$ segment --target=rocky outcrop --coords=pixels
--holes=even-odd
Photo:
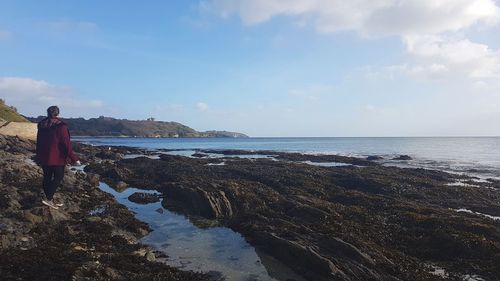
[[[33,141],[24,138],[0,135],[0,151],[4,151],[4,152],[23,156],[18,158],[23,158],[27,160],[34,155],[35,150],[35,146]]]
[[[284,263],[289,265],[298,273],[310,280],[324,281],[337,280],[345,280],[349,278],[330,260],[322,256],[315,250],[313,248],[302,245],[298,242],[282,238],[272,233],[260,232],[252,236],[255,243],[266,246],[266,250],[271,253],[278,259]]]
[[[319,163],[329,163],[333,162],[338,163],[343,163],[362,166],[368,166],[375,165],[377,164],[367,160],[354,157],[343,156],[339,155],[315,154],[290,153],[275,151],[268,151],[264,150],[252,151],[229,149],[219,150],[221,149],[201,149],[200,151],[204,153],[212,153],[226,155],[266,155],[274,157],[275,159],[289,161],[309,161]]]
[[[213,219],[241,233],[254,246],[281,261],[309,280],[441,280],[431,272],[429,264],[446,268],[449,278],[460,280],[465,274],[476,274],[487,280],[494,280],[499,274],[500,229],[497,221],[483,216],[458,213],[453,209],[464,208],[489,212],[497,210],[500,195],[496,189],[497,181],[478,183],[479,187],[453,186],[448,183],[467,177],[437,171],[380,166],[375,162],[350,157],[340,158],[324,155],[307,155],[266,152],[282,160],[225,158],[222,166],[209,165],[213,159],[161,155],[159,161],[147,158],[125,159],[115,162],[94,163],[88,166],[87,171],[100,174],[108,181],[123,181],[140,188],[156,190],[164,194],[163,206],[188,214]],[[322,161],[331,160],[361,164],[363,165],[325,168],[293,162],[305,159]],[[218,152],[222,154],[254,154],[257,152],[233,151]]]
[[[0,264],[1,280],[178,280],[208,280],[208,276],[202,274],[182,271],[154,261],[150,254],[141,254],[145,248],[136,241],[149,232],[149,227],[136,219],[132,213],[123,206],[117,203],[111,195],[103,192],[98,188],[99,177],[93,174],[67,171],[63,186],[55,196],[66,204],[57,210],[51,209],[41,203],[41,169],[29,160],[33,157],[34,143],[17,137],[0,136]]]
[[[160,197],[156,194],[145,193],[141,192],[136,192],[131,195],[128,198],[129,201],[140,204],[146,204],[158,202],[160,201]]]
[[[210,219],[229,219],[233,214],[231,204],[222,190],[209,192],[197,187],[192,188],[179,185],[172,185],[165,189],[165,193],[170,200],[169,201],[165,200],[162,203],[168,208],[169,204],[174,204],[183,208],[187,213],[204,217]]]
[[[399,155],[399,156],[392,158],[392,160],[403,161],[413,160],[411,159],[413,158],[407,155]]]
[[[380,156],[374,155],[370,156],[369,156],[365,159],[371,161],[383,160],[384,158]]]

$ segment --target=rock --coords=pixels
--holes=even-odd
[[[199,188],[190,188],[182,186],[170,186],[166,191],[168,198],[172,200],[177,201],[187,206],[188,210],[193,214],[202,216],[209,219],[230,218],[233,214],[232,207],[223,190],[209,192]],[[165,204],[169,203],[164,201]]]
[[[152,262],[156,261],[156,257],[154,253],[155,252],[149,251],[148,251],[145,256],[148,261]]]
[[[102,151],[97,153],[96,152],[95,156],[104,159],[115,160],[119,160],[123,158],[123,155],[119,153],[116,153],[112,151]]]
[[[372,155],[374,156],[369,156],[365,159],[371,161],[383,160],[384,158],[380,156],[376,155]]]
[[[401,155],[399,156],[391,159],[394,160],[403,161],[412,160],[412,158],[410,156],[406,155]]]
[[[374,261],[368,254],[361,252],[358,248],[351,244],[346,242],[339,238],[335,237],[330,237],[332,238],[319,242],[323,249],[324,248],[337,253],[344,256],[345,258],[355,260],[359,262],[364,264],[375,265]]]
[[[24,219],[29,222],[33,224],[41,223],[43,220],[44,219],[40,216],[32,214],[30,210],[25,210],[24,213]]]
[[[117,191],[122,192],[128,188],[128,184],[123,181],[118,181],[114,186]]]
[[[95,216],[89,216],[91,217],[87,217],[86,220],[90,222],[99,222],[103,219],[101,217]]]
[[[60,209],[56,210],[49,207],[47,207],[49,220],[52,222],[59,222],[69,220],[69,216],[66,214]]]
[[[85,251],[88,250],[83,247],[79,245],[76,246],[72,248],[77,251]]]
[[[131,195],[128,198],[129,201],[139,204],[146,204],[158,202],[160,199],[159,195],[155,194],[138,192],[136,192]]]
[[[266,245],[266,251],[283,262],[287,264],[296,271],[311,280],[323,281],[332,280],[349,280],[347,276],[330,260],[320,255],[312,248],[301,245],[297,242],[284,239],[273,234],[265,233],[256,233],[257,243],[261,243]]]
[[[34,142],[12,137],[0,136],[0,264],[1,280],[130,280],[162,280],[195,281],[207,280],[206,275],[198,273],[182,271],[161,263],[153,264],[142,256],[136,256],[132,254],[137,247],[137,240],[149,232],[148,226],[136,219],[131,211],[116,202],[111,195],[95,188],[99,183],[99,175],[83,175],[67,172],[63,186],[56,194],[67,204],[56,211],[40,203],[40,185],[42,176],[41,169],[30,161],[35,147]],[[86,213],[100,206],[106,206],[106,211],[99,216],[92,216],[87,219]],[[91,146],[80,145],[87,153],[93,149]]]
[[[159,208],[155,210],[157,211],[156,212],[160,213],[161,214],[165,213],[164,212],[164,209],[163,208]]]
[[[86,173],[88,182],[93,186],[98,186],[100,181],[100,176],[98,174],[90,173]]]
[[[478,215],[458,213],[452,209],[465,208],[495,215],[500,197],[497,189],[459,187],[446,185],[456,180],[458,176],[442,172],[422,169],[387,167],[365,159],[324,155],[305,155],[298,153],[279,153],[265,152],[281,161],[266,159],[231,159],[230,164],[216,169],[205,165],[212,160],[165,155],[158,160],[144,158],[130,159],[112,163],[104,162],[93,165],[92,170],[115,181],[125,181],[135,187],[147,189],[155,188],[167,196],[162,205],[184,214],[200,216],[236,230],[249,242],[270,256],[282,262],[308,280],[433,280],[437,278],[428,273],[424,264],[430,260],[439,260],[458,276],[461,271],[476,272],[490,281],[500,275],[497,259],[499,230],[495,221]],[[362,168],[354,166],[325,168],[294,163],[294,161],[341,162],[365,166]],[[264,154],[256,151],[228,151],[229,154]]]
[[[203,153],[196,153],[192,154],[192,157],[200,158],[204,158],[208,157],[208,155]]]
[[[124,279],[122,275],[116,270],[110,267],[106,267],[104,270],[105,274],[112,280],[120,280]]]

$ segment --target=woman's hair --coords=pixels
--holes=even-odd
[[[56,106],[50,106],[47,110],[47,116],[51,118],[56,117],[59,115],[59,111],[60,112],[58,107]]]

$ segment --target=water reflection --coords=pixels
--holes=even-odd
[[[114,195],[117,201],[136,213],[138,219],[149,224],[153,231],[142,239],[141,242],[169,255],[162,260],[168,264],[186,270],[201,271],[205,272],[214,271],[220,272],[227,280],[243,281],[258,280],[266,281],[271,280],[302,280],[276,260],[271,266],[270,272],[279,279],[272,278],[255,249],[245,241],[241,235],[226,227],[216,227],[204,229],[198,228],[184,216],[169,211],[162,208],[161,202],[143,205],[131,202],[126,198],[135,192],[158,193],[154,191],[150,191],[133,188],[129,188],[121,192],[117,192],[105,183],[100,183],[100,189]]]

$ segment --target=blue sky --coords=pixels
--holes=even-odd
[[[21,113],[32,116],[42,115],[48,105],[59,104],[65,117],[96,117],[101,115],[132,119],[154,117],[158,120],[177,121],[199,130],[219,129],[243,132],[253,136],[447,136],[500,135],[500,3],[492,0],[361,0],[357,1],[325,0],[233,0],[177,1],[0,1],[0,97],[18,108]]]

